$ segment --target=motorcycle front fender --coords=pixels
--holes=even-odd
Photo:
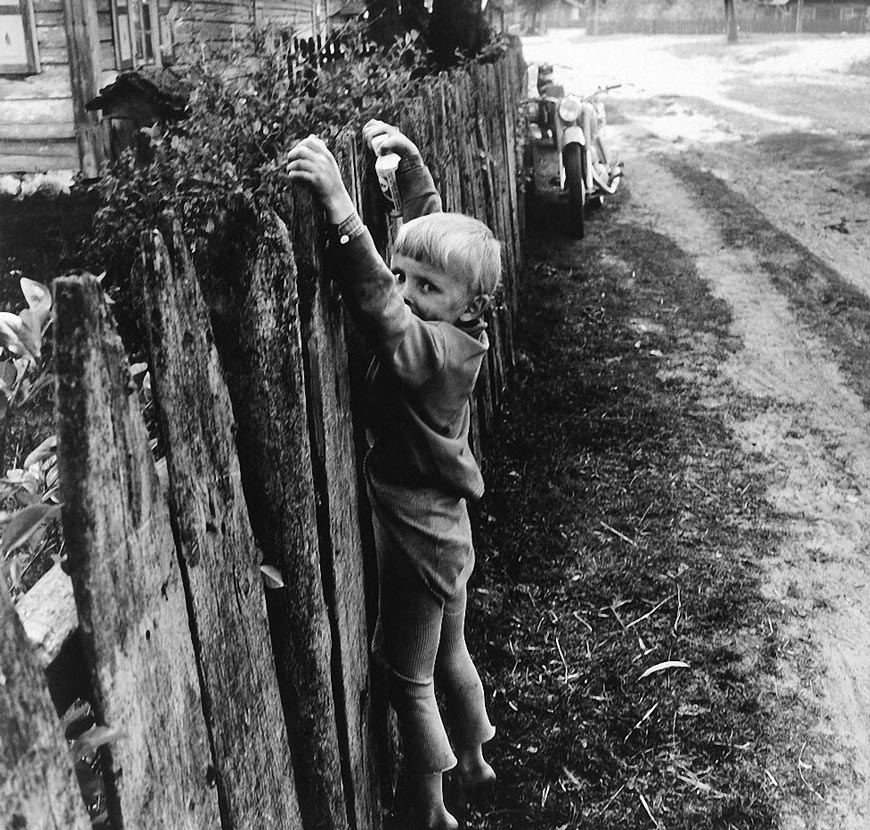
[[[583,129],[577,125],[568,126],[563,128],[561,140],[561,145],[562,151],[568,145],[574,143],[585,147],[586,143],[586,138]]]

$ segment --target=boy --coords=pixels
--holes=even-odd
[[[401,158],[397,174],[405,221],[397,237],[390,270],[381,259],[344,186],[335,159],[321,140],[310,135],[288,153],[290,180],[309,189],[326,212],[342,293],[375,354],[367,376],[369,452],[365,464],[377,551],[380,595],[373,650],[388,672],[390,699],[398,717],[406,764],[414,830],[453,830],[459,826],[443,802],[442,773],[456,767],[460,786],[467,791],[495,782],[495,772],[483,758],[482,745],[495,735],[485,708],[483,687],[465,644],[466,584],[475,562],[466,499],[479,499],[485,486],[469,445],[470,397],[489,343],[481,317],[501,276],[500,245],[486,225],[470,217],[442,212],[440,199],[417,147],[393,126],[372,120],[362,129],[365,140],[381,155],[392,152]],[[435,699],[435,681],[444,694],[452,747]]]

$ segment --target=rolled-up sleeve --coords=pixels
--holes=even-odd
[[[434,181],[429,170],[419,158],[405,160],[401,163],[397,172],[397,182],[402,198],[403,220],[408,221],[421,216],[433,213],[442,212],[442,201],[435,188]]]

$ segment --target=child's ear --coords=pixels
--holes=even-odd
[[[478,294],[469,303],[465,311],[460,316],[460,321],[465,322],[469,322],[479,317],[486,308],[490,301],[490,296],[486,294]]]

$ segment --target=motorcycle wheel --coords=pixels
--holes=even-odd
[[[566,176],[566,186],[568,193],[568,204],[567,213],[569,233],[578,238],[584,238],[585,182],[583,167],[583,149],[578,144],[572,144],[567,146],[563,152],[563,159]]]

